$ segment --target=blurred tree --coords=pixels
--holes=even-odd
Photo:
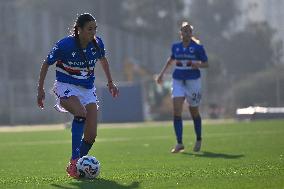
[[[208,52],[209,56],[210,67],[207,72],[207,84],[209,99],[218,103],[221,99],[228,98],[225,96],[231,96],[234,86],[243,81],[243,78],[248,78],[257,72],[261,72],[269,68],[279,64],[282,56],[283,50],[282,42],[275,40],[275,32],[270,26],[268,22],[248,23],[242,30],[238,24],[238,19],[241,14],[245,14],[247,12],[241,12],[237,5],[237,1],[218,0],[205,0],[201,1],[197,0],[193,0],[190,8],[189,15],[192,23],[196,28],[195,32],[198,36],[200,35],[201,40]],[[246,97],[249,96],[251,91],[249,90],[244,93]],[[266,102],[271,102],[274,100],[271,99]],[[252,103],[252,99],[248,102]],[[239,104],[235,104],[237,107]],[[257,100],[256,96],[254,99]]]
[[[275,36],[275,32],[268,23],[264,22],[253,23],[253,22],[247,24],[242,31],[236,29],[236,20],[241,15],[241,11],[237,8],[236,1],[218,0],[219,1],[207,0],[202,1],[194,0],[191,5],[190,13],[190,17],[193,21],[193,24],[197,29],[202,41],[204,41],[206,47],[211,54],[214,54],[215,59],[213,60],[220,62],[216,64],[222,64],[228,74],[237,79],[249,74],[262,70],[279,62],[282,55],[282,42],[274,40]]]
[[[121,17],[119,17],[119,22],[115,22],[121,29],[132,32],[136,33],[136,34],[145,36],[150,39],[158,40],[162,42],[167,45],[171,43],[178,30],[177,31],[178,22],[182,17],[183,14],[184,4],[183,0],[178,0],[174,1],[170,0],[157,1],[153,0],[143,0],[137,1],[127,0],[123,0],[121,4],[120,3],[121,8],[115,10],[121,11]]]
[[[206,48],[211,52],[218,53],[216,54],[222,53],[222,44],[226,39],[226,32],[230,29],[232,21],[234,21],[240,13],[236,5],[235,1],[221,0],[216,1],[212,0],[201,0],[203,1],[196,0],[192,0],[190,7],[189,15],[190,21],[196,29],[194,31],[197,36],[201,35],[200,36],[202,41],[206,44]]]
[[[234,112],[236,105],[239,107],[246,107],[255,105],[256,106],[277,106],[279,107],[284,106],[284,99],[282,98],[284,94],[284,74],[283,76],[284,69],[284,65],[278,65],[267,69],[253,74],[249,77],[244,78],[234,85],[232,87],[230,91],[226,96],[224,102],[230,107],[232,107],[230,111]]]
[[[230,75],[234,75],[237,78],[241,78],[253,73],[261,71],[265,69],[273,66],[279,62],[281,57],[282,47],[282,42],[273,40],[274,39],[275,31],[269,26],[267,22],[260,22],[258,23],[250,23],[246,26],[244,30],[234,34],[227,42],[223,55],[224,60],[228,63],[226,67]]]
[[[215,103],[219,101],[221,96],[220,91],[224,91],[224,87],[225,88],[229,87],[230,83],[227,79],[223,79],[228,76],[227,66],[228,62],[223,58],[224,52],[228,46],[225,44],[229,44],[227,36],[227,31],[230,31],[231,25],[240,13],[234,1],[220,0],[216,1],[212,0],[192,0],[190,5],[189,16],[189,20],[194,27],[194,35],[198,37],[204,45],[209,57],[210,68],[206,70],[207,75],[206,79],[207,89],[207,94],[208,103]]]

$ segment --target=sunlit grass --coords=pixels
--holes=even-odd
[[[237,188],[284,188],[284,120],[276,121],[244,122],[233,122],[215,123],[205,122],[203,130],[204,131],[202,153],[192,153],[192,146],[195,139],[191,121],[184,122],[184,142],[186,149],[184,153],[176,154],[168,153],[175,142],[171,122],[128,124],[110,125],[100,125],[97,140],[90,154],[96,156],[102,164],[102,171],[98,179],[91,181],[74,180],[67,177],[65,171],[65,167],[69,159],[71,147],[70,130],[64,129],[43,131],[9,132],[0,132],[0,188],[72,188],[161,188]]]

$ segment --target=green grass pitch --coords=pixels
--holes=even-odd
[[[0,132],[0,189],[14,188],[25,189],[43,189],[47,188],[62,189],[102,188],[121,189],[148,188],[160,189],[165,188],[173,188],[200,189],[204,188],[233,189],[251,188],[284,189],[284,120],[276,120],[274,121],[238,122],[204,122],[203,131],[203,144],[201,153],[193,153],[192,148],[194,141],[194,131],[191,121],[184,121],[184,143],[186,148],[184,153],[171,154],[170,149],[175,143],[173,129],[170,122],[129,123],[126,128],[123,123],[111,126],[102,124],[99,127],[97,140],[89,155],[94,155],[101,162],[101,174],[96,180],[76,180],[66,177],[65,168],[70,156],[71,146],[70,129],[24,131],[18,132],[12,131]]]

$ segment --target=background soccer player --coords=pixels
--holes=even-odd
[[[203,47],[196,38],[193,37],[193,26],[187,22],[183,22],[180,31],[181,42],[175,43],[172,46],[172,53],[157,78],[157,83],[161,84],[163,80],[163,76],[166,71],[171,65],[175,65],[174,70],[172,76],[173,80],[172,87],[173,111],[173,123],[177,141],[177,143],[171,151],[172,153],[176,153],[184,150],[184,147],[182,137],[183,132],[182,109],[185,98],[189,105],[189,110],[192,117],[194,123],[194,127],[196,135],[196,141],[193,149],[195,152],[200,151],[202,138],[201,135],[201,119],[198,107],[201,99],[201,74],[199,68],[204,68],[208,67],[208,59],[205,51]]]
[[[44,82],[49,66],[56,63],[56,78],[54,86],[54,92],[58,99],[57,107],[62,110],[66,110],[74,115],[71,132],[72,132],[72,156],[66,170],[69,176],[76,178],[78,177],[76,170],[76,163],[79,158],[85,155],[87,155],[93,144],[97,135],[97,98],[94,83],[95,76],[94,71],[96,61],[99,60],[105,73],[106,77],[108,81],[107,85],[112,96],[115,97],[118,95],[118,90],[113,82],[109,68],[108,60],[105,56],[104,44],[100,38],[96,36],[97,25],[94,17],[88,13],[84,13],[79,16],[75,22],[73,34],[58,41],[49,54],[41,67],[38,85],[37,103],[39,107],[43,108],[44,106],[43,101],[45,97]],[[84,135],[82,140],[83,133]]]

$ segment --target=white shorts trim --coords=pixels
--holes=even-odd
[[[76,96],[80,100],[81,104],[85,106],[88,104],[93,103],[97,104],[98,102],[97,96],[96,93],[96,88],[94,87],[91,89],[87,89],[80,86],[75,85],[61,82],[57,81],[55,81],[53,89],[53,91],[56,96],[56,104],[54,107],[57,111],[62,112],[67,112],[60,104],[60,99],[63,98],[67,98],[71,96]]]
[[[179,80],[173,79],[172,86],[172,98],[179,97],[185,97],[190,107],[195,107],[199,106],[202,97],[201,84],[201,80],[199,77],[198,79],[192,80]]]

